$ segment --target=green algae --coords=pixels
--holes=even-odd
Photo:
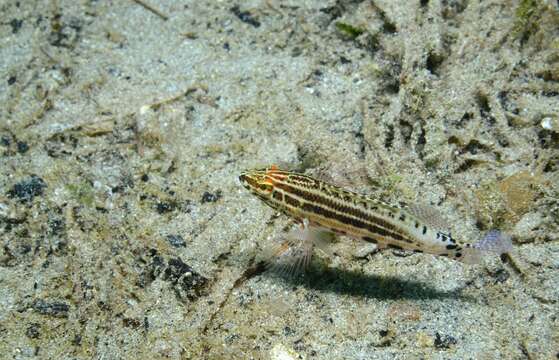
[[[93,188],[91,184],[87,181],[83,181],[75,184],[67,184],[66,188],[70,193],[73,198],[78,201],[78,203],[87,207],[92,207],[95,200],[95,196]]]
[[[533,34],[540,28],[537,21],[537,12],[538,2],[535,0],[522,0],[516,9],[515,13],[516,19],[513,30],[514,37],[520,38],[524,42]]]
[[[356,39],[356,38],[361,35],[366,31],[362,29],[346,23],[340,22],[336,22],[335,25],[339,33],[352,40]]]

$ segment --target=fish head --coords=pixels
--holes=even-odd
[[[250,191],[254,194],[262,198],[270,198],[272,193],[274,189],[274,183],[277,178],[276,172],[278,171],[275,165],[267,168],[261,169],[257,169],[249,170],[245,171],[240,174],[239,179],[241,183],[246,189]]]

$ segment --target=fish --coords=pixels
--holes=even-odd
[[[468,264],[478,264],[485,255],[491,253],[500,255],[512,251],[511,236],[497,230],[489,231],[482,239],[475,243],[460,241],[453,237],[447,229],[442,228],[441,222],[432,210],[423,211],[421,206],[402,207],[390,204],[382,200],[347,190],[343,188],[301,173],[282,170],[273,165],[266,168],[243,171],[238,178],[242,186],[273,209],[290,217],[299,226],[287,234],[282,242],[271,248],[268,255],[270,265],[294,274],[309,266],[314,248],[324,249],[334,235],[343,235],[363,242],[376,244],[379,249],[389,248],[441,256]]]

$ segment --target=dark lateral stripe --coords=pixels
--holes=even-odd
[[[400,234],[388,231],[386,229],[370,224],[366,222],[339,214],[330,210],[314,204],[308,203],[304,203],[302,209],[307,212],[313,213],[324,217],[326,218],[333,219],[343,224],[352,226],[356,228],[364,229],[372,233],[376,234],[380,236],[392,238],[399,241],[405,242],[409,242],[409,240],[401,236]]]
[[[273,191],[272,195],[274,199],[276,199],[278,201],[283,202],[283,193],[280,191]]]
[[[333,210],[348,214],[360,219],[384,228],[390,231],[395,232],[398,228],[380,218],[368,214],[359,209],[338,204],[327,198],[323,197],[311,192],[307,192],[290,185],[280,182],[278,182],[274,185],[287,193],[291,193],[301,198],[313,203],[317,203]],[[411,242],[407,238],[405,242]]]
[[[376,244],[379,242],[375,239],[370,237],[365,236],[361,238],[364,240],[364,241]]]
[[[287,205],[298,208],[300,207],[300,201],[297,199],[288,195],[287,193],[284,193],[284,199],[287,204]]]

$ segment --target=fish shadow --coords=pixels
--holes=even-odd
[[[450,290],[440,290],[426,283],[413,280],[407,280],[394,276],[382,276],[355,271],[335,268],[326,268],[311,264],[304,274],[292,275],[269,271],[262,272],[273,277],[278,277],[287,283],[296,286],[301,286],[310,289],[331,293],[383,300],[395,300],[402,299],[415,300],[438,299],[450,299],[471,302],[476,300],[472,297],[462,293],[462,288]]]

